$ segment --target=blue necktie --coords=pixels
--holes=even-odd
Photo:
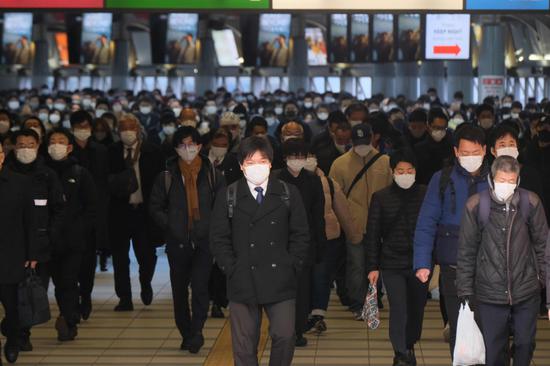
[[[253,189],[258,193],[256,199],[256,200],[258,204],[262,204],[263,200],[264,200],[263,189],[262,187],[257,187]]]

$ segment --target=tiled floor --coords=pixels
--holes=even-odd
[[[129,313],[116,313],[111,310],[117,302],[112,283],[112,273],[98,273],[94,295],[94,311],[90,319],[82,324],[76,341],[63,344],[58,343],[52,321],[33,330],[32,339],[35,351],[21,355],[18,364],[25,365],[124,365],[132,366],[149,365],[203,365],[226,320],[208,319],[204,333],[206,340],[205,346],[197,356],[179,350],[180,338],[173,321],[167,259],[161,254],[153,284],[155,299],[152,306],[144,307],[137,297],[134,301],[136,311]],[[387,366],[392,364],[393,352],[388,337],[388,309],[383,310],[381,327],[375,331],[368,331],[364,323],[352,320],[349,312],[342,308],[333,296],[327,321],[328,331],[320,336],[308,334],[309,343],[308,347],[296,350],[293,365],[328,365],[337,366],[358,365]],[[427,306],[422,343],[417,346],[418,365],[450,365],[447,344],[443,342],[438,303],[432,300]],[[550,365],[550,323],[546,320],[539,320],[539,324],[534,365]],[[261,356],[261,365],[268,365],[269,343]],[[57,307],[52,302],[52,315],[57,316]],[[135,296],[139,297],[139,287],[134,289]],[[132,281],[137,286],[137,278]],[[232,364],[228,358],[226,364]]]

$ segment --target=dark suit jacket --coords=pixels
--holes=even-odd
[[[307,217],[300,194],[296,187],[288,185],[290,192],[290,208],[286,205],[282,198],[284,192],[282,183],[272,176],[269,181],[267,191],[263,202],[260,206],[253,197],[244,178],[237,182],[236,202],[232,219],[228,218],[227,187],[218,193],[211,220],[210,235],[210,246],[217,263],[227,276],[228,281],[227,294],[230,301],[249,304],[267,304],[296,298],[297,282],[297,273],[302,267],[308,254],[309,236]]]

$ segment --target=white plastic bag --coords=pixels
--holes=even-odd
[[[460,366],[481,365],[485,364],[485,347],[482,334],[474,319],[474,314],[471,310],[467,302],[465,305],[461,307],[459,312],[455,347],[454,350],[454,355],[453,366]]]

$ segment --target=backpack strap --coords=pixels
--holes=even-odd
[[[234,209],[236,205],[237,201],[237,185],[238,181],[231,184],[227,187],[226,197],[228,210],[228,218],[232,219],[232,218],[234,214]]]
[[[443,203],[445,199],[445,193],[448,187],[450,188],[451,204],[451,211],[453,214],[456,213],[456,190],[454,185],[454,181],[452,179],[452,174],[454,166],[452,165],[446,165],[442,170],[439,183],[439,193],[440,201]]]
[[[480,201],[479,200],[478,215],[478,223],[482,230],[487,224],[489,220],[490,213],[491,207],[491,198],[489,190],[485,190],[479,193],[479,197]]]
[[[283,194],[281,197],[281,198],[288,209],[290,209],[290,191],[288,186],[287,183],[281,180],[278,181],[282,184],[283,190]]]
[[[168,198],[172,183],[172,175],[170,171],[169,170],[165,170],[164,173],[164,181],[165,193]]]
[[[368,161],[364,166],[358,173],[353,180],[346,194],[346,197],[350,197],[349,196],[351,192],[354,187],[364,175],[373,164],[383,155],[385,155],[383,153],[379,152]]]
[[[531,207],[529,199],[529,192],[523,189],[519,188],[520,201],[519,205],[519,209],[520,213],[522,216],[525,223],[528,224],[529,222],[529,218],[531,210]]]

